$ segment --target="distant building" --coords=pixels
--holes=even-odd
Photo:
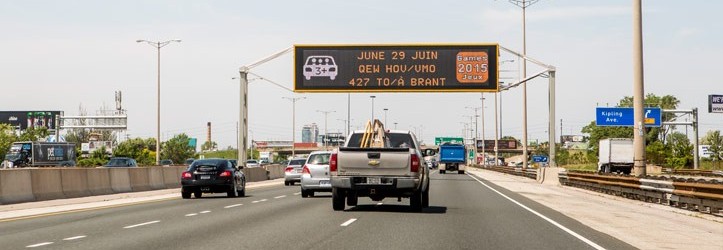
[[[316,123],[311,123],[313,124],[304,125],[302,129],[302,142],[305,143],[314,143],[318,142],[319,130],[319,129]]]
[[[325,141],[327,146],[342,146],[345,141],[345,136],[341,133],[328,133],[328,136],[323,135],[319,135],[318,137],[319,145],[323,145]]]

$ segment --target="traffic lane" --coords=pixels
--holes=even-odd
[[[342,213],[332,213],[330,197],[302,198],[297,195],[290,197],[277,199],[273,198],[263,202],[229,208],[191,217],[179,218],[128,230],[120,230],[112,234],[98,235],[81,245],[71,247],[67,249],[201,249],[205,248],[220,249],[287,249],[291,248],[312,249],[320,242],[331,240],[341,227],[340,224],[348,220],[347,216]]]
[[[139,204],[77,212],[73,212],[5,222],[0,223],[0,246],[14,246],[21,247],[34,244],[42,239],[57,241],[69,237],[80,235],[107,233],[134,223],[141,223],[158,220],[164,221],[176,219],[192,213],[197,213],[211,209],[219,209],[230,205],[247,203],[251,204],[255,201],[286,195],[290,197],[299,192],[299,187],[286,187],[279,185],[272,187],[267,187],[247,190],[248,197],[228,198],[223,194],[204,195],[204,198],[198,199],[193,198],[185,200],[180,198],[180,192],[178,198],[170,200]]]
[[[395,199],[385,199],[380,206],[375,202],[365,199],[363,205],[344,211],[358,220],[338,236],[341,240],[320,245],[320,249],[348,248],[399,249],[419,248],[424,249],[438,248],[453,249],[589,249],[594,248],[589,245],[486,188],[467,175],[449,174],[433,174],[430,197],[430,207],[419,213],[410,212],[407,198],[400,202]],[[633,247],[608,236],[600,236],[595,239],[606,239],[596,244],[613,249],[634,249]],[[569,224],[569,219],[560,223]],[[596,235],[600,232],[592,230]]]

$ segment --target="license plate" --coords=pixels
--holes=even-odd
[[[367,184],[381,184],[381,178],[367,177]]]
[[[330,181],[328,180],[320,180],[319,185],[322,186],[331,186]]]
[[[211,176],[209,175],[201,175],[200,178],[201,179],[203,180],[210,179]]]
[[[302,170],[296,170],[296,173],[302,173]]]

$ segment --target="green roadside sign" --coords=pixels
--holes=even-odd
[[[462,137],[435,137],[435,145],[440,145],[444,143],[462,144],[463,146],[464,142],[464,141]]]

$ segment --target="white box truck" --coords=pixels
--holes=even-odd
[[[599,155],[598,172],[603,173],[619,173],[630,174],[634,165],[634,157],[633,140],[628,138],[610,138],[606,139],[599,140]]]

